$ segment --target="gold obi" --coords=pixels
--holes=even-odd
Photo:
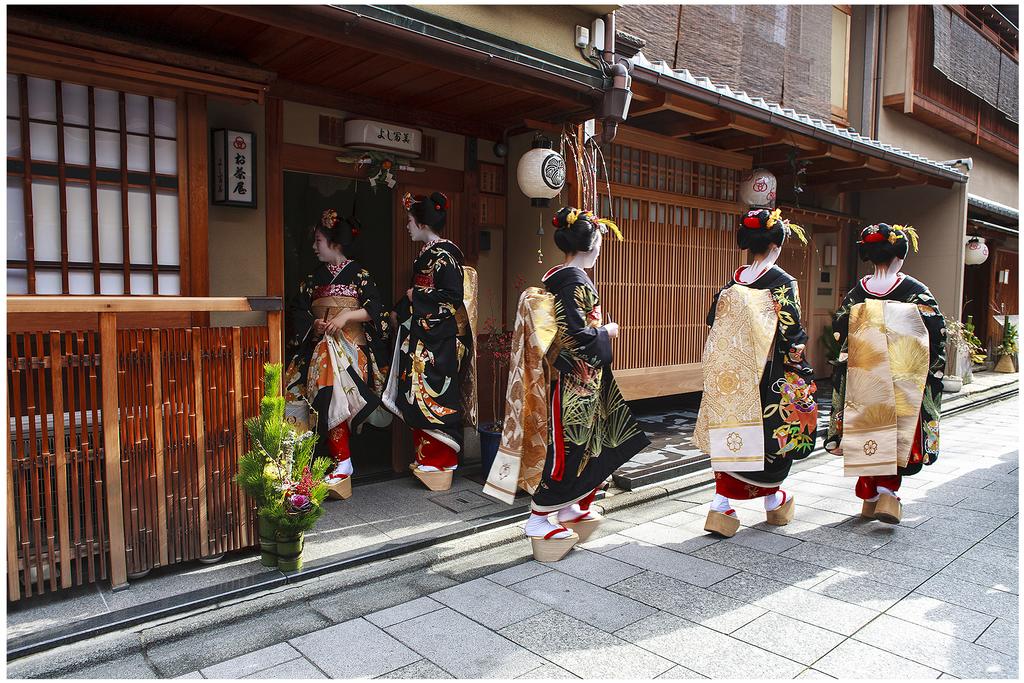
[[[329,320],[342,311],[353,311],[361,308],[357,299],[353,297],[344,296],[340,297],[325,297],[314,300],[312,304],[312,313],[315,319],[324,320],[325,316]],[[343,328],[344,335],[352,343],[358,345],[366,345],[367,341],[361,322],[349,321]]]
[[[458,330],[457,334],[461,336],[469,334],[471,329],[468,313],[464,306],[460,306],[456,311],[455,318]]]

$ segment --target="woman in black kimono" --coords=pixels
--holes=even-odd
[[[439,235],[445,228],[449,202],[444,194],[435,192],[429,197],[406,194],[403,201],[409,215],[408,230],[413,242],[422,242],[423,246],[414,262],[411,286],[395,307],[397,323],[396,346],[384,400],[385,406],[403,419],[412,428],[416,461],[412,473],[434,491],[450,488],[463,443],[464,412],[463,375],[469,366],[474,352],[472,333],[465,304],[464,257],[458,246]]]
[[[780,210],[755,209],[747,212],[737,232],[737,245],[750,253],[751,265],[740,267],[713,300],[706,323],[713,327],[704,356],[704,388],[696,442],[711,455],[717,488],[704,529],[728,537],[734,535],[740,523],[729,499],[749,500],[763,496],[768,523],[785,526],[794,516],[794,498],[779,488],[787,476],[793,461],[805,458],[814,450],[818,413],[812,367],[804,357],[807,335],[801,324],[797,280],[775,264],[787,235],[793,234],[806,244],[802,229],[782,219]],[[728,297],[731,312],[737,310],[741,295],[750,301],[762,302],[765,361],[742,356],[731,358],[727,349],[745,349],[752,327],[749,315],[722,315],[721,302]],[[760,375],[754,405],[752,432],[737,428],[720,417],[729,414],[739,390],[736,381],[751,381]],[[716,415],[723,426],[716,430]],[[748,291],[729,291],[738,286]],[[744,435],[751,442],[744,446]],[[719,374],[710,376],[716,367]]]
[[[555,243],[565,254],[565,263],[546,272],[542,281],[553,298],[557,331],[548,357],[554,367],[549,395],[551,437],[540,482],[533,495],[531,513],[524,533],[533,540],[536,559],[548,561],[560,559],[578,540],[591,534],[601,518],[589,508],[598,489],[612,473],[650,443],[645,433],[639,429],[612,376],[612,339],[619,335],[619,326],[613,322],[603,323],[599,294],[584,269],[593,267],[599,255],[602,236],[610,226],[619,237],[618,227],[587,212],[565,207],[553,217]],[[551,523],[547,517],[556,511],[558,526]]]
[[[351,494],[351,477],[353,470],[350,457],[349,435],[360,430],[364,422],[386,427],[391,417],[378,408],[387,370],[386,352],[391,321],[382,304],[375,283],[367,271],[347,256],[360,230],[355,220],[340,222],[336,210],[327,209],[313,231],[313,249],[322,264],[301,283],[298,293],[290,305],[294,334],[292,341],[294,352],[285,377],[286,397],[299,422],[306,415],[315,414],[318,439],[314,455],[332,458],[336,464],[327,477],[332,496],[346,498]]]
[[[945,323],[935,298],[924,284],[900,271],[911,246],[917,251],[917,233],[910,227],[881,223],[864,227],[858,246],[860,258],[873,264],[874,272],[860,279],[845,297],[832,322],[835,337],[840,346],[840,355],[833,372],[833,405],[825,448],[833,454],[843,455],[844,410],[848,402],[848,370],[860,366],[860,359],[851,357],[849,343],[852,311],[854,306],[875,300],[915,305],[923,324],[918,330],[920,341],[915,354],[913,345],[905,343],[888,348],[888,354],[892,374],[899,377],[901,366],[909,366],[913,355],[927,353],[927,360],[920,361],[923,386],[919,385],[913,397],[893,396],[903,402],[921,397],[916,426],[911,435],[908,452],[897,454],[907,464],[895,467],[890,475],[859,476],[855,486],[855,494],[864,501],[861,517],[897,524],[901,519],[902,507],[896,495],[903,477],[916,474],[923,466],[933,464],[939,456],[939,428],[946,341]],[[851,471],[851,456],[860,454],[847,453],[846,470]]]

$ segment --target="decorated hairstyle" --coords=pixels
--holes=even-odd
[[[556,229],[554,235],[556,245],[565,253],[588,252],[592,250],[597,239],[597,235],[607,233],[609,228],[620,241],[624,239],[617,225],[610,220],[599,218],[591,212],[569,207],[563,207],[552,218],[552,224]]]
[[[429,197],[421,195],[413,195],[407,192],[403,198],[403,205],[418,224],[428,226],[436,233],[440,233],[445,227],[448,209],[448,199],[446,195],[440,192],[434,192]]]
[[[761,254],[767,251],[771,244],[782,245],[788,236],[793,235],[804,244],[808,243],[805,234],[801,227],[781,217],[781,210],[751,209],[745,214],[737,231],[736,236],[737,243],[740,248],[755,254]]]
[[[320,220],[313,228],[314,233],[321,232],[330,244],[341,247],[347,256],[351,256],[350,251],[354,242],[361,230],[361,224],[354,216],[344,219],[339,218],[336,210],[329,208],[322,212]]]
[[[912,247],[914,252],[918,252],[918,236],[916,231],[912,226],[892,225],[883,223],[866,226],[862,231],[858,245],[858,252],[861,260],[877,264],[887,264],[895,258],[905,259]]]

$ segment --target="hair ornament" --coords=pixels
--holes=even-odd
[[[770,214],[766,222],[766,228],[770,229],[774,226],[777,221],[783,220],[781,216],[781,209],[775,208]]]
[[[787,236],[791,235],[796,237],[799,241],[805,245],[807,244],[806,234],[802,226],[785,220],[783,221],[784,229],[787,235]]]
[[[918,235],[916,230],[911,226],[904,226],[896,224],[892,226],[893,234],[898,234],[902,237],[906,238],[908,235],[910,244],[914,252],[918,253]],[[890,236],[890,242],[894,241]]]
[[[321,224],[325,227],[329,229],[335,228],[338,220],[338,216],[336,210],[330,208],[323,211],[321,217]]]
[[[410,192],[406,192],[402,198],[402,202],[404,207],[407,211],[411,209],[412,206],[420,201],[415,198]]]
[[[595,222],[602,228],[602,233],[607,232],[609,228],[611,231],[619,241],[623,241],[623,236],[618,226],[612,220],[599,218]]]

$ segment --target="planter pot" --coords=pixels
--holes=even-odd
[[[260,517],[258,526],[259,534],[261,557],[261,565],[269,567],[278,567],[278,562],[276,536],[276,528],[271,522]]]
[[[302,557],[304,536],[302,532],[294,534],[278,531],[276,537],[277,567],[284,572],[300,571],[302,567]]]
[[[500,445],[501,436],[501,432],[492,431],[483,427],[478,427],[478,431],[480,436],[480,445],[482,476],[486,479],[495,459],[497,451]]]
[[[1016,372],[1013,356],[1003,354],[1000,356],[994,368],[995,372],[1004,373],[1012,373]]]
[[[942,378],[943,387],[943,391],[947,393],[956,393],[960,391],[964,382],[961,377],[947,375]]]

